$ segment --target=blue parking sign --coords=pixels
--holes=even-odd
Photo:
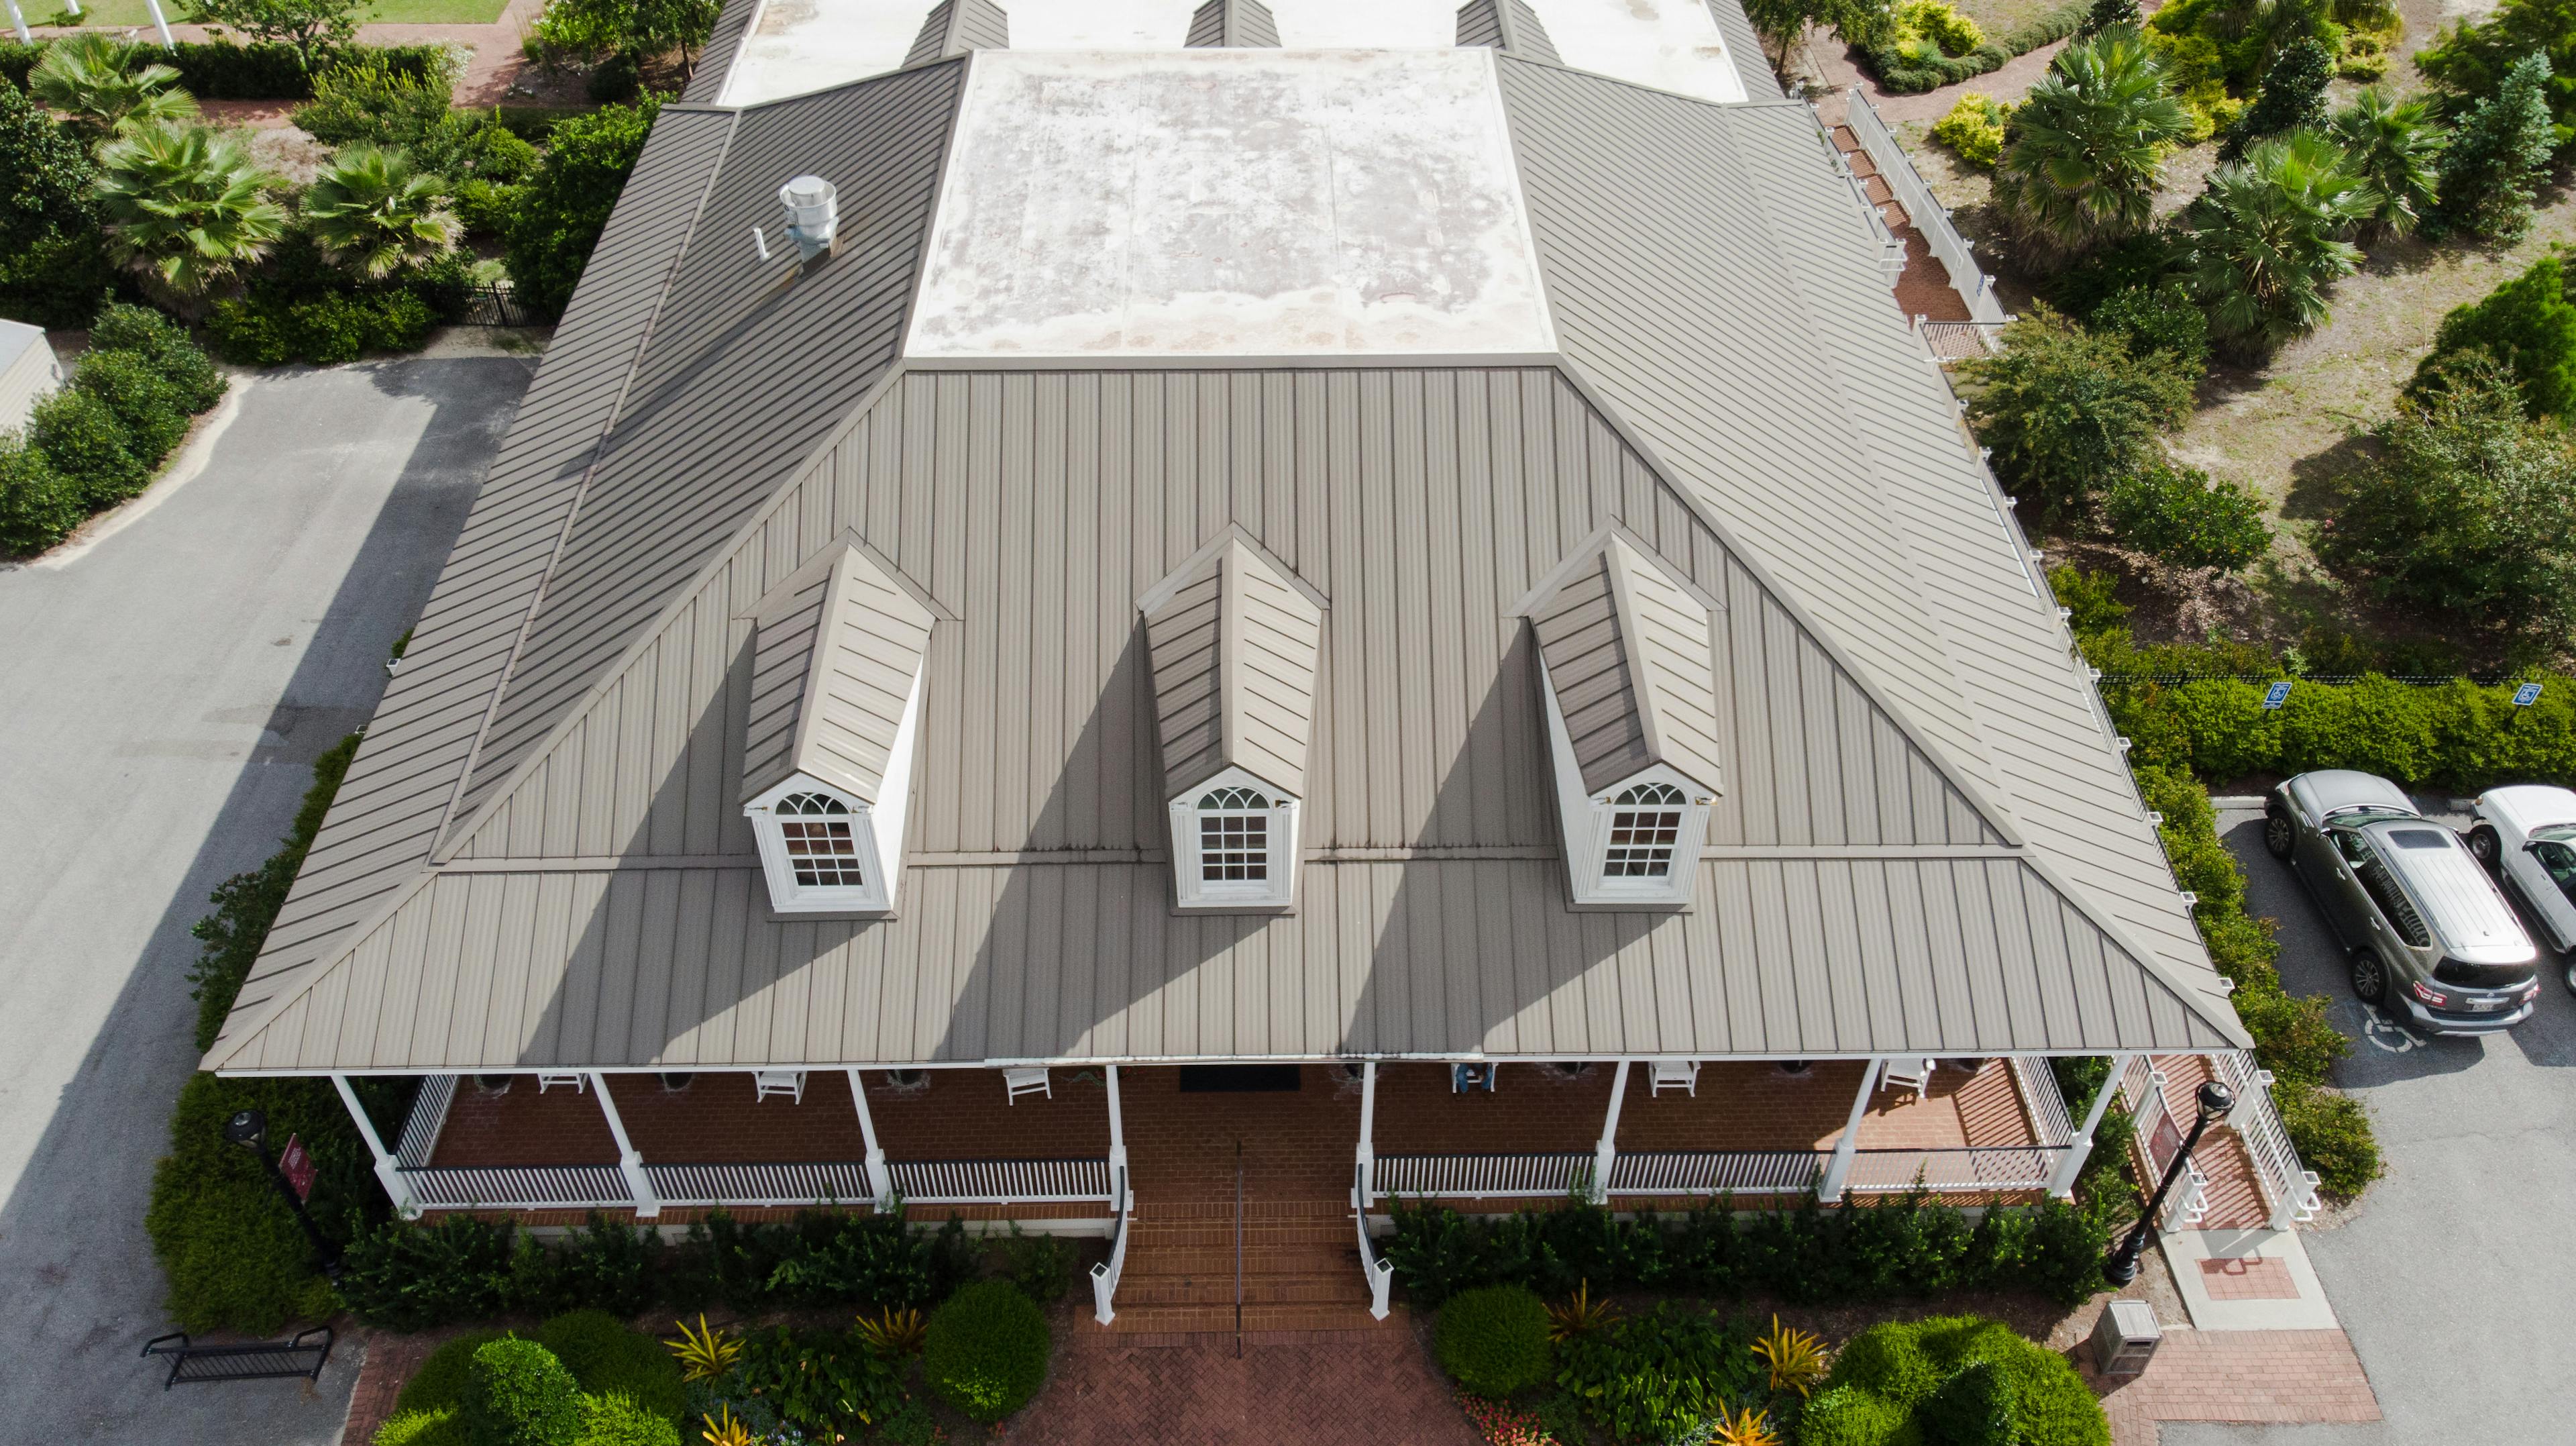
[[[2262,704],[2264,710],[2277,710],[2283,706],[2292,690],[2292,681],[2282,680],[2271,682]]]
[[[2527,707],[2533,705],[2541,697],[2543,685],[2536,682],[2527,682],[2518,686],[2513,697],[2513,705],[2519,707]]]

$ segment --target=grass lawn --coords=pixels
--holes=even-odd
[[[492,24],[498,20],[508,0],[378,0],[364,13],[368,22],[412,24]],[[76,20],[58,0],[20,0],[31,25],[84,25],[123,28],[150,26],[151,16],[145,0],[82,0],[83,16]],[[175,25],[193,18],[194,7],[189,0],[163,0],[164,15]]]

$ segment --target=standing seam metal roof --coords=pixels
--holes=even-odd
[[[860,549],[845,541],[781,587],[789,595],[763,610],[755,632],[752,686],[740,798],[749,803],[799,774],[833,786],[857,801],[880,804],[897,734],[925,660],[935,616]]]
[[[1144,610],[1163,766],[1162,797],[1171,800],[1229,767],[1240,767],[1294,798],[1306,795],[1324,612],[1297,585],[1238,538],[1227,538],[1219,548],[1155,590],[1168,594],[1158,601],[1149,593]]]
[[[1258,0],[1207,0],[1192,15],[1184,43],[1188,47],[1229,48],[1254,47],[1278,48],[1282,43],[1272,12]]]
[[[1597,794],[1659,762],[1674,768],[1712,792],[1723,792],[1715,684],[1711,668],[1711,611],[1620,537],[1606,538],[1596,563],[1572,575],[1531,619],[1586,790]]]

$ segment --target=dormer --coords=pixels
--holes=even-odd
[[[1549,37],[1526,0],[1470,0],[1456,14],[1456,44],[1462,47],[1485,46],[1499,49],[1508,54],[1553,64],[1562,63]]]
[[[942,0],[931,8],[903,64],[908,67],[960,55],[976,49],[1000,50],[1009,48],[1008,15],[992,0]]]
[[[1206,0],[1193,14],[1184,41],[1185,48],[1278,48],[1281,44],[1274,16],[1260,0]]]
[[[1237,537],[1229,537],[1156,586],[1139,604],[1146,626],[1178,907],[1189,910],[1277,911],[1293,904],[1300,851],[1299,813],[1306,795],[1323,612],[1320,601],[1283,569]]]
[[[1677,907],[1689,901],[1710,807],[1720,790],[1719,726],[1709,605],[1666,569],[1615,533],[1569,571],[1529,611],[1540,650],[1540,673],[1571,893],[1577,906]]]
[[[933,613],[861,548],[844,541],[800,569],[765,598],[757,612],[742,791],[744,811],[753,827],[775,913],[883,914],[894,910],[901,878],[905,815],[917,746]]]

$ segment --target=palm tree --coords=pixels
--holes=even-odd
[[[2360,252],[2340,236],[2377,212],[2380,199],[2334,142],[2315,131],[2301,130],[2257,143],[2242,161],[2219,169],[2192,210],[2188,250],[2191,285],[2210,314],[2212,336],[2231,342],[2240,353],[2260,354],[2323,323],[2330,316],[2324,297],[2327,286],[2356,270]]]
[[[304,194],[302,213],[326,258],[372,280],[448,252],[464,229],[447,206],[449,188],[444,178],[418,170],[407,151],[354,147],[339,152]]]
[[[2071,258],[2146,229],[2165,153],[2189,131],[2190,115],[2166,86],[2163,63],[2133,26],[2112,26],[2089,42],[2067,46],[2013,118],[2013,138],[1997,167],[1994,195],[2008,224],[2041,262]]]
[[[264,254],[284,232],[288,212],[267,194],[278,180],[254,165],[239,139],[204,126],[161,124],[133,128],[100,147],[97,191],[106,220],[112,254],[183,305],[193,305],[246,264]]]
[[[2433,208],[2437,195],[2438,161],[2446,139],[2423,100],[2400,102],[2387,92],[2375,87],[2359,91],[2352,103],[2332,116],[2328,133],[2345,151],[2352,169],[2370,184],[2380,201],[2368,224],[2376,233],[2393,236],[2408,235]]]
[[[38,98],[96,136],[112,135],[129,126],[183,120],[198,114],[197,102],[185,91],[174,87],[179,71],[159,63],[131,69],[132,52],[97,32],[83,32],[51,42],[28,77],[28,88]]]

